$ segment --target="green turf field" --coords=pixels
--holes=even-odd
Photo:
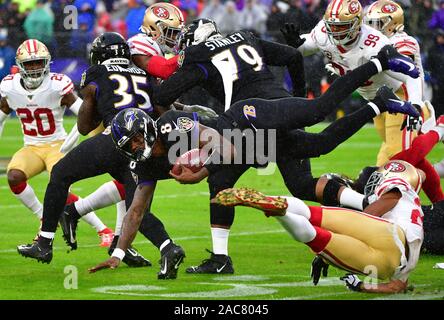
[[[413,287],[410,293],[399,295],[380,295],[360,294],[348,291],[338,278],[345,273],[330,267],[328,278],[322,279],[317,287],[312,286],[309,278],[310,264],[313,256],[307,246],[293,241],[290,237],[273,218],[265,218],[261,212],[246,208],[239,208],[231,232],[229,247],[235,270],[235,275],[189,275],[185,273],[185,267],[198,264],[209,256],[204,248],[212,249],[209,224],[207,183],[203,182],[197,185],[183,186],[173,181],[159,182],[152,210],[162,220],[173,239],[185,249],[187,256],[179,271],[177,280],[157,281],[159,252],[139,234],[134,242],[135,247],[153,263],[153,267],[133,269],[122,264],[118,269],[89,274],[87,269],[108,258],[106,250],[98,246],[99,239],[95,231],[82,221],[79,225],[78,236],[79,250],[68,253],[59,230],[55,240],[54,258],[49,265],[19,256],[16,251],[16,245],[30,242],[38,229],[38,220],[15,199],[7,185],[6,176],[2,172],[0,188],[0,299],[207,299],[227,300],[252,299],[444,299],[444,270],[432,269],[436,262],[444,262],[444,256],[423,255],[416,269],[410,277],[410,282]],[[313,174],[317,175],[328,172],[341,172],[353,177],[357,175],[361,168],[374,163],[379,144],[374,128],[369,125],[329,155],[312,161]],[[252,169],[240,181],[237,185],[253,187],[273,195],[284,195],[288,194],[278,171],[272,176],[262,176]],[[9,118],[0,141],[0,159],[9,157],[22,146],[22,137],[18,121]],[[76,183],[72,190],[80,196],[85,196],[110,179],[107,175]],[[48,176],[45,172],[30,181],[39,198],[43,199]],[[113,228],[115,223],[115,209],[111,207],[96,212],[104,223]],[[433,162],[442,159],[444,148],[441,143],[428,158]],[[75,121],[68,118],[66,127],[71,127]],[[0,167],[4,166],[4,161],[0,161]]]

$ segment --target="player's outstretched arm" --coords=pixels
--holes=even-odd
[[[119,238],[116,248],[113,252],[111,258],[89,269],[90,274],[100,270],[110,268],[112,269],[117,268],[121,261],[125,255],[125,252],[133,241],[135,237],[146,210],[152,198],[156,184],[146,184],[142,183],[137,186],[132,203],[123,221],[122,232]]]
[[[12,111],[9,107],[9,106],[5,97],[2,97],[0,101],[0,137],[1,137],[5,121],[11,112]]]

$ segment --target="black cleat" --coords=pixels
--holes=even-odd
[[[79,216],[77,212],[73,203],[72,204],[65,206],[64,212],[60,215],[59,222],[63,233],[63,237],[66,243],[72,250],[77,250],[76,228],[77,230],[78,218],[75,216]]]
[[[182,263],[185,257],[185,253],[183,249],[179,246],[173,243],[172,242],[171,248],[161,256],[160,265],[161,263],[161,268],[158,274],[158,279],[176,279],[179,265]]]
[[[130,246],[125,252],[125,255],[122,261],[129,267],[135,267],[133,268],[152,266],[152,263],[141,255],[134,247]],[[118,240],[118,236],[115,236],[111,245],[108,250],[108,254],[111,256],[113,252],[117,245]]]
[[[377,90],[375,101],[381,101],[378,103],[376,103],[379,108],[385,110],[390,113],[401,113],[409,115],[413,117],[418,117],[421,115],[418,111],[409,101],[405,101],[401,100],[395,95],[391,89],[384,85]]]
[[[419,70],[412,59],[400,53],[391,45],[386,45],[378,52],[377,57],[380,60],[381,64],[386,65],[387,69],[405,74],[413,78],[419,78],[420,74]]]
[[[17,250],[19,254],[25,257],[29,257],[35,259],[40,262],[49,264],[51,262],[53,254],[52,253],[52,248],[50,247],[46,248],[42,247],[37,241],[30,244],[17,246]]]
[[[227,255],[215,254],[207,249],[207,250],[211,255],[210,259],[206,259],[202,261],[202,263],[198,266],[192,266],[186,269],[186,273],[203,274],[233,274],[234,270],[231,258]]]

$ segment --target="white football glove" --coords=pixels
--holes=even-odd
[[[421,130],[421,132],[425,134],[426,133],[431,129],[436,126],[436,120],[435,111],[433,105],[429,102],[431,101],[424,101],[424,103],[425,107],[429,110],[430,116],[422,125]]]
[[[80,134],[77,128],[77,124],[76,123],[66,138],[60,149],[60,152],[66,154],[76,146],[80,136]]]
[[[346,275],[340,278],[340,280],[344,281],[348,289],[354,291],[358,291],[356,292],[362,291],[361,286],[362,282],[356,275],[352,274],[346,274]]]

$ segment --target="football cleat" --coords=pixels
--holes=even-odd
[[[114,236],[113,230],[109,228],[105,228],[105,229],[99,232],[98,233],[98,234],[101,239],[100,247],[110,247],[111,244],[113,240]]]
[[[63,237],[67,245],[73,250],[77,250],[77,245],[76,232],[78,221],[73,210],[76,210],[73,203],[69,205],[65,206],[64,212],[60,215],[59,222],[63,233]]]
[[[413,78],[418,78],[420,74],[419,70],[412,59],[406,56],[401,54],[391,45],[386,45],[378,53],[377,57],[383,61],[386,61],[389,69],[393,71],[402,73],[407,75]]]
[[[420,115],[416,108],[410,102],[406,101],[399,100],[399,98],[395,95],[391,89],[384,85],[377,90],[376,97],[380,97],[380,101],[385,105],[382,106],[378,105],[378,107],[381,107],[390,113],[402,113],[407,114],[413,117],[419,117]]]
[[[161,266],[160,270],[158,274],[158,279],[176,279],[179,266],[183,261],[185,257],[185,253],[183,249],[179,246],[173,243],[172,244],[171,248],[161,256],[160,264]]]
[[[285,215],[288,205],[286,199],[281,197],[274,197],[266,196],[262,193],[253,189],[249,188],[241,188],[237,189],[234,188],[230,189],[226,189],[218,193],[215,198],[216,199],[214,203],[218,203],[224,205],[226,203],[231,206],[239,205],[244,206],[255,208],[263,211],[267,217],[272,216],[281,216]]]
[[[152,266],[152,263],[147,259],[142,256],[134,247],[130,246],[129,247],[125,252],[125,256],[122,260],[128,267],[132,267],[134,268]],[[116,248],[119,236],[114,236],[114,237],[110,246],[108,250],[108,254],[111,256],[115,248]]]
[[[207,252],[211,253],[211,257],[202,261],[202,263],[198,266],[191,266],[186,269],[186,273],[197,274],[233,274],[234,270],[231,258],[229,256],[220,254],[215,254],[206,248]]]
[[[35,259],[40,262],[49,264],[51,262],[53,254],[52,253],[52,248],[50,247],[46,248],[42,247],[37,241],[31,244],[23,245],[19,245],[17,248],[18,253],[23,256]]]

